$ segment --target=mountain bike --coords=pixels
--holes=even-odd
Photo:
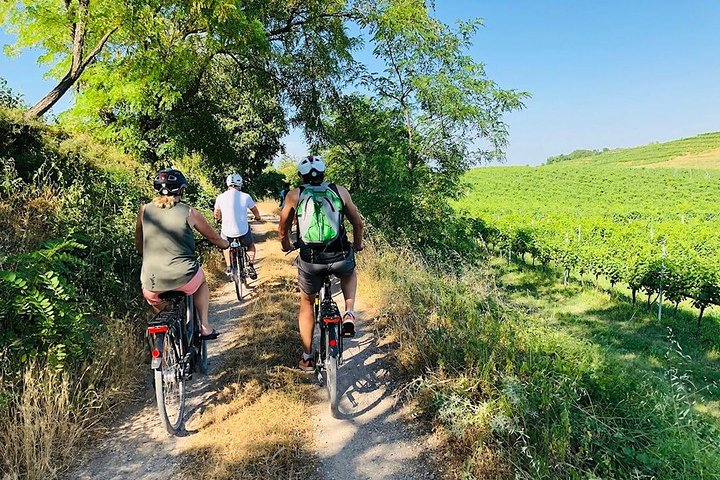
[[[229,238],[230,244],[230,251],[231,275],[234,281],[236,294],[238,301],[242,301],[242,286],[244,282],[247,285],[249,258],[246,247],[241,244],[238,238]]]
[[[316,363],[315,372],[321,384],[324,382],[328,392],[329,402],[332,415],[337,418],[338,414],[338,369],[342,364],[343,342],[341,315],[337,305],[332,297],[330,278],[327,274],[323,281],[323,287],[315,300],[314,309],[316,324],[319,328],[320,336],[319,352],[316,353]]]
[[[162,424],[171,435],[177,434],[183,430],[186,393],[186,381],[191,379],[195,370],[205,375],[208,370],[207,342],[200,340],[200,320],[193,302],[193,297],[180,292],[169,291],[159,295],[167,304],[166,308],[160,312],[148,323],[147,331],[151,346],[152,359],[151,367],[154,371],[154,385],[158,410]]]

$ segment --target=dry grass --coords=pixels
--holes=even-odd
[[[26,369],[23,376],[23,384],[19,391],[12,391],[13,407],[7,413],[10,417],[2,419],[0,431],[0,443],[3,453],[0,464],[6,478],[25,478],[29,480],[51,478],[57,475],[59,465],[67,464],[71,459],[85,433],[89,409],[93,401],[87,401],[83,392],[73,388],[68,376],[31,364]]]
[[[642,165],[642,167],[653,168],[685,168],[708,169],[720,169],[720,149],[715,149],[706,152],[682,155],[663,161]]]
[[[313,379],[293,368],[300,352],[296,323],[298,299],[295,279],[296,273],[289,260],[279,251],[279,243],[272,231],[263,245],[264,252],[260,264],[262,283],[245,306],[244,313],[239,320],[238,330],[241,334],[236,343],[224,356],[219,388],[212,404],[201,416],[193,427],[198,429],[197,433],[189,438],[183,449],[192,457],[185,471],[193,478],[230,479],[306,479],[314,469],[314,457],[312,451],[312,425],[308,408],[316,390],[311,384]],[[274,225],[264,225],[263,230],[272,230]]]
[[[0,464],[4,480],[20,478],[34,480],[55,478],[66,467],[77,460],[78,451],[88,438],[98,433],[96,427],[106,422],[113,406],[132,396],[142,362],[139,352],[143,351],[132,323],[126,319],[116,319],[108,322],[98,341],[93,363],[80,369],[75,374],[62,373],[34,363],[27,365],[21,382],[7,392],[8,403],[0,411],[0,449],[3,453]]]

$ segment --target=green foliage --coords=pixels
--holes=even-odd
[[[360,84],[371,93],[369,97],[356,94],[339,98],[328,112],[323,131],[324,154],[330,165],[329,178],[347,186],[370,222],[391,238],[400,239],[420,248],[424,253],[445,256],[454,251],[465,257],[477,254],[475,229],[477,225],[454,215],[447,200],[460,196],[460,178],[469,167],[482,159],[500,157],[506,143],[507,131],[502,119],[503,113],[521,108],[526,94],[500,88],[486,76],[482,65],[467,54],[479,22],[460,23],[455,30],[434,18],[430,7],[422,0],[405,0],[393,2],[370,2],[359,22],[371,35],[374,54],[386,68],[380,72],[359,72]],[[491,148],[478,149],[481,141]]]
[[[597,150],[588,150],[578,149],[580,150],[575,150],[569,154],[563,154],[549,157],[546,161],[546,164],[550,165],[550,164],[583,158],[588,157],[602,153],[603,151],[607,151],[609,149]]]
[[[67,133],[15,118],[11,112],[0,110],[0,127],[6,135],[0,149],[0,240],[5,258],[0,259],[4,303],[2,309],[3,336],[0,346],[9,360],[7,374],[19,373],[18,364],[34,357],[59,367],[74,367],[86,360],[90,345],[90,333],[102,328],[102,320],[113,317],[125,317],[137,300],[137,279],[139,263],[132,246],[133,219],[138,207],[149,193],[144,170],[117,163],[123,157],[114,157],[95,143],[87,143]]]
[[[0,260],[0,290],[4,299],[0,306],[0,344],[3,350],[3,372],[6,379],[21,370],[20,365],[31,361],[42,360],[54,368],[63,369],[66,365],[77,365],[85,359],[90,349],[90,330],[93,322],[88,314],[92,307],[86,301],[77,299],[77,290],[68,280],[84,262],[77,256],[85,247],[75,241],[68,240],[61,242],[48,243],[40,250]]]
[[[252,179],[248,187],[248,190],[254,198],[270,198],[275,199],[284,187],[287,181],[285,175],[279,171],[273,168],[268,168],[256,177]]]
[[[24,106],[21,95],[15,93],[8,87],[7,82],[4,78],[0,77],[0,108],[13,109],[18,109]]]

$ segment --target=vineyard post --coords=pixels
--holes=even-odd
[[[660,323],[662,316],[663,294],[663,289],[664,275],[665,265],[664,263],[666,255],[666,239],[663,237],[662,246],[661,266],[660,279],[659,297],[658,308],[658,320]]]

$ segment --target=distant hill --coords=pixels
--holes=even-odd
[[[578,150],[566,155],[560,155],[548,158],[547,164],[579,165],[586,164],[598,165],[609,164],[632,167],[638,166],[651,167],[720,169],[720,132],[711,132],[687,138],[661,143],[654,143],[639,147],[597,150]]]

